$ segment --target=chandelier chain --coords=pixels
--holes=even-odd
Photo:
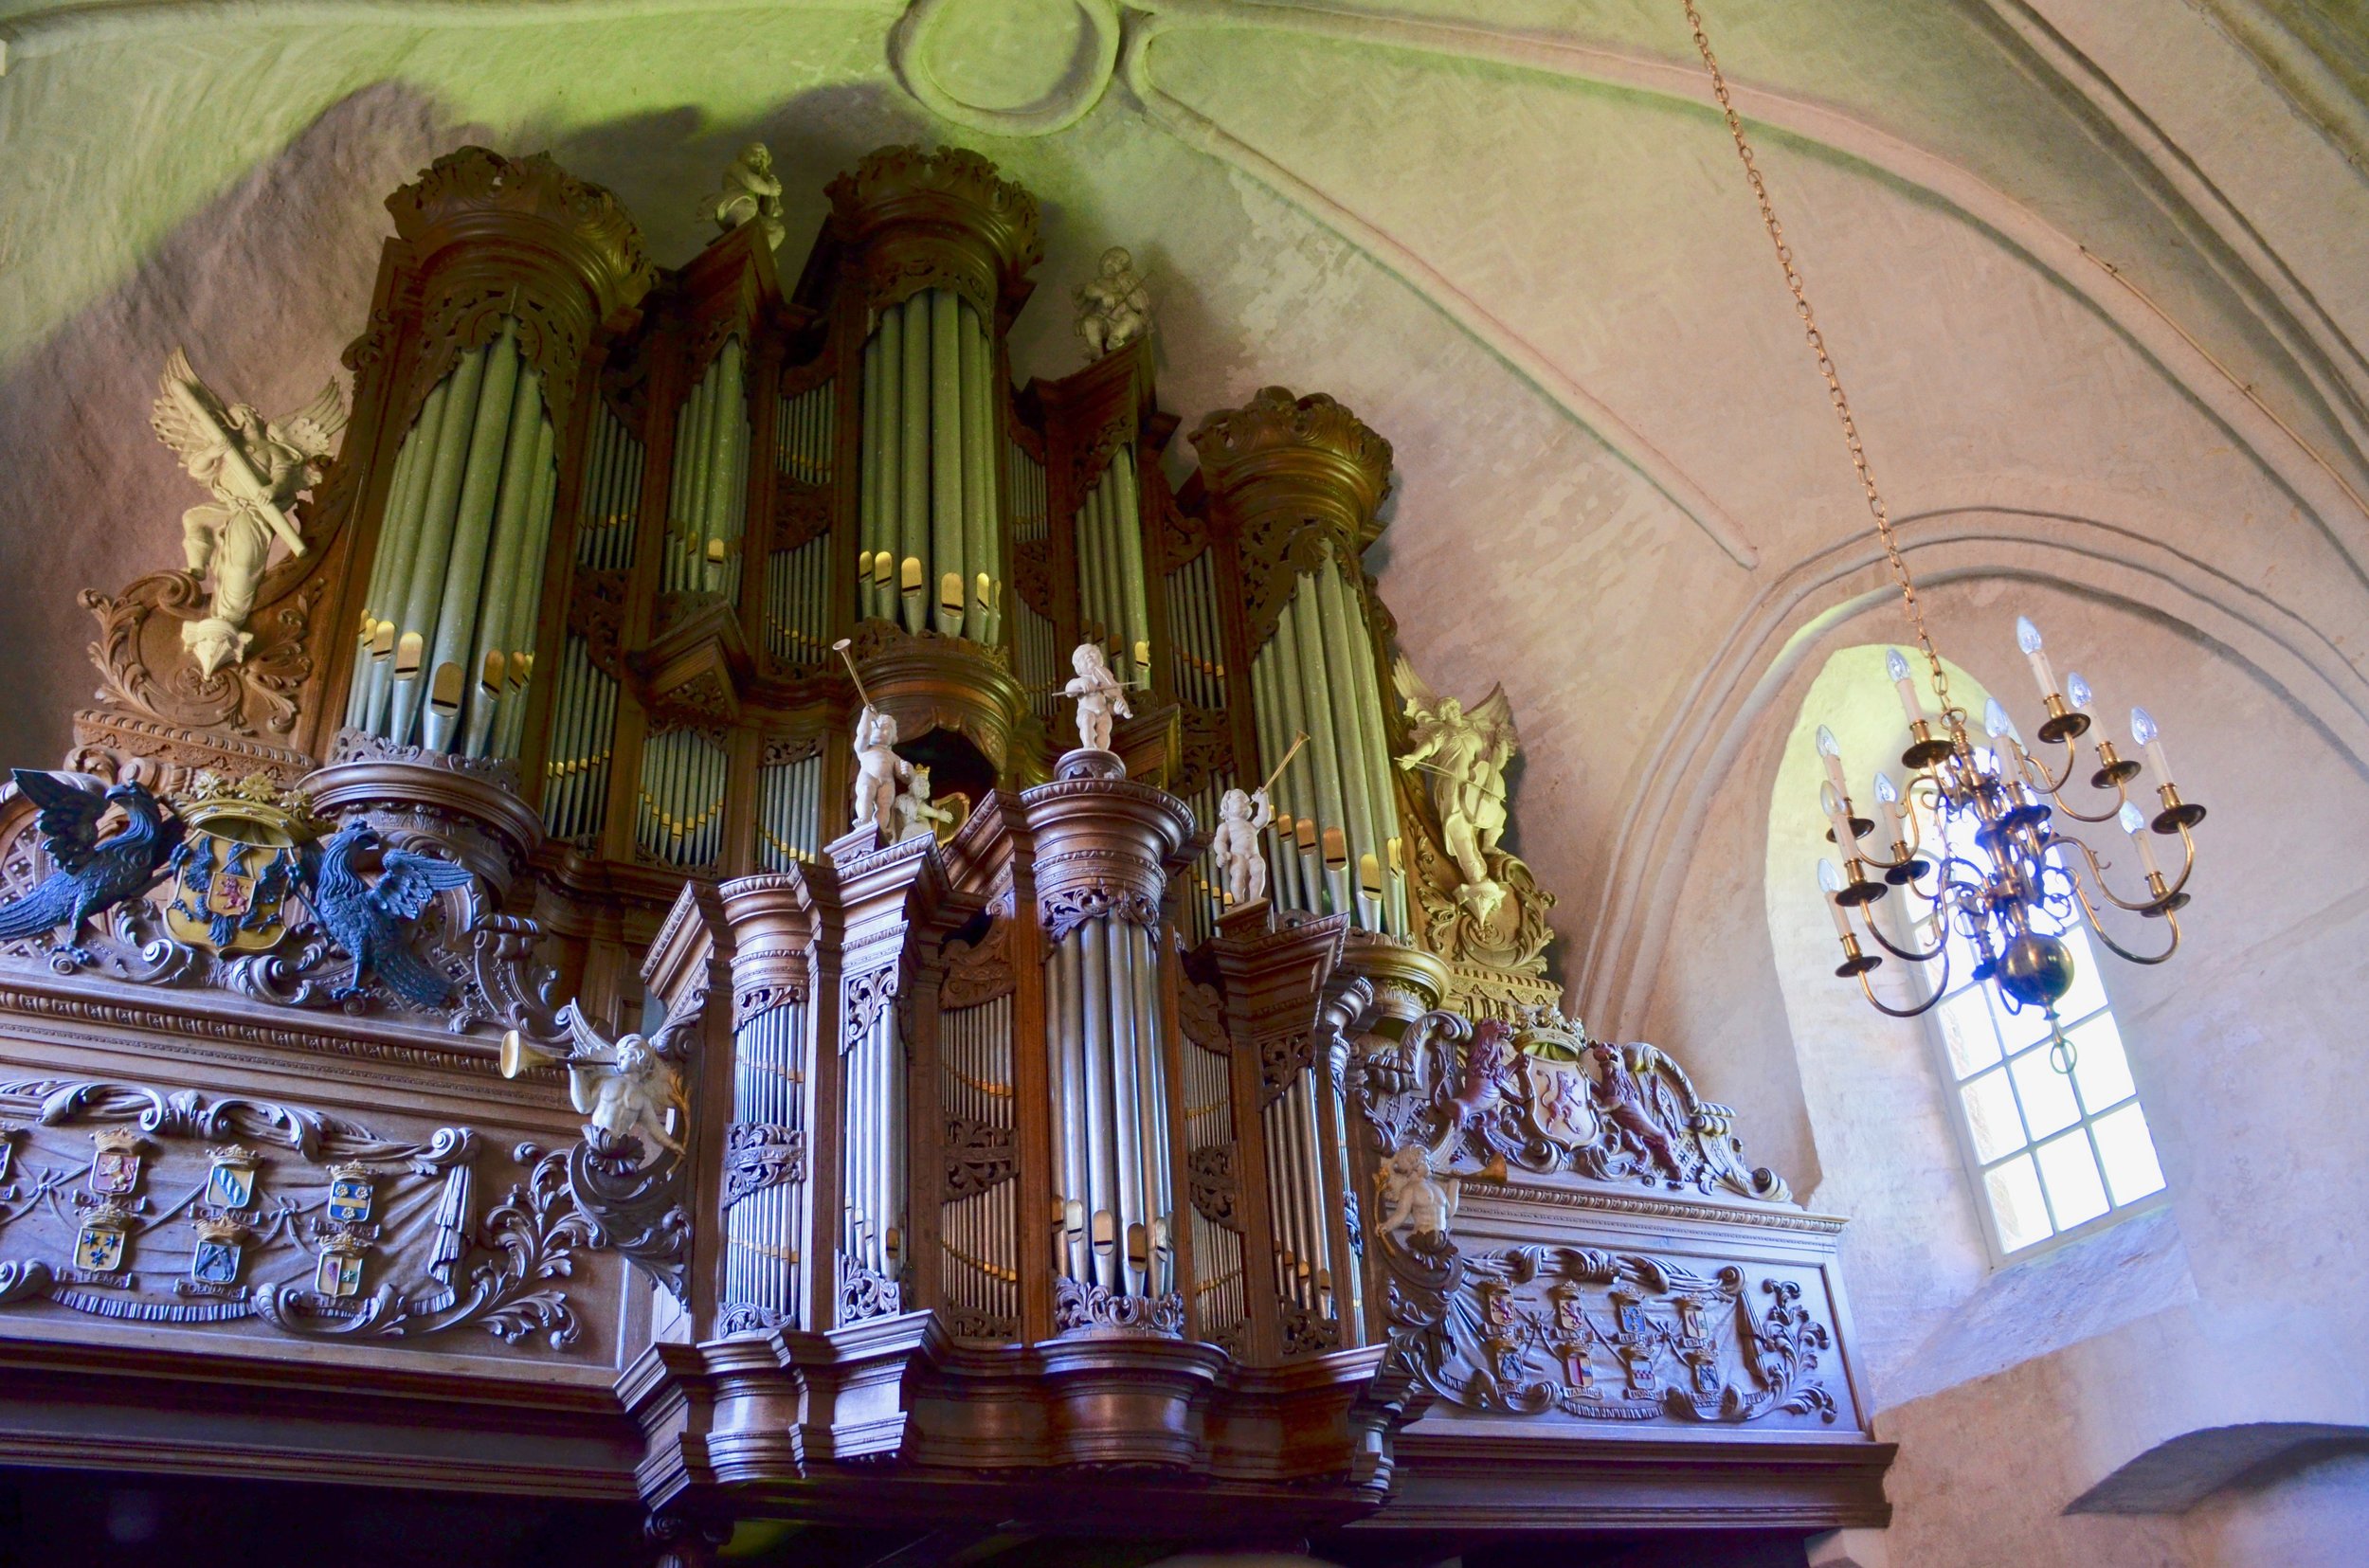
[[[1929,667],[1937,702],[1945,713],[1951,708],[1946,674],[1926,626],[1915,585],[1901,554],[1886,505],[1874,478],[1837,370],[1828,351],[1800,277],[1724,75],[1716,60],[1695,0],[1682,0],[1686,17],[1773,247],[1841,427],[1848,452],[1864,492],[1917,641]]]

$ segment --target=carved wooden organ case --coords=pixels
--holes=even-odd
[[[413,1357],[479,1389],[481,1484],[639,1496],[685,1546],[741,1515],[1008,1512],[1188,1523],[1226,1497],[1241,1528],[1580,1528],[1598,1516],[1701,1521],[1747,1495],[1759,1520],[1811,1528],[1881,1520],[1881,1465],[1849,1359],[1832,1220],[1799,1210],[1662,1052],[1594,1043],[1554,1010],[1544,892],[1494,838],[1458,848],[1415,768],[1388,658],[1393,625],[1363,564],[1390,479],[1390,446],[1333,399],[1270,388],[1191,432],[1192,477],[1172,494],[1148,340],[1015,389],[1004,345],[1040,258],[1035,201],[973,153],[888,148],[831,185],[829,221],[792,281],[751,223],[663,271],[614,198],[540,158],[461,150],[398,192],[341,452],[300,513],[306,548],[263,579],[244,658],[201,675],[175,640],[205,586],[172,570],[99,597],[100,702],[78,716],[72,770],[148,786],[209,855],[314,856],[342,823],[471,873],[394,933],[448,988],[429,1006],[370,970],[295,871],[224,916],[177,857],[161,886],[82,928],[0,946],[0,1347],[63,1343],[99,1378],[142,1376],[123,1334],[227,1384],[271,1380],[401,1428]],[[632,1032],[673,1078],[669,1146],[583,1123],[568,1102],[588,1045]],[[899,756],[931,785],[912,836],[850,827],[855,725],[864,702],[896,721]],[[1253,786],[1275,776],[1268,900],[1229,907],[1203,852],[1223,791]],[[1133,706],[1108,751],[1080,749],[1061,688],[1078,642],[1101,644]],[[52,869],[31,801],[0,807],[7,892]],[[442,1434],[335,1457],[350,1479],[416,1481]],[[1662,1469],[1639,1493],[1590,1457],[1623,1443]],[[1112,1468],[1091,1501],[1043,1480],[1078,1464]]]

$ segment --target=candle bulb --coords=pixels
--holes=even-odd
[[[2089,682],[2076,671],[2067,674],[2065,694],[2070,707],[2074,710],[2087,711],[2094,700]]]
[[[1893,826],[1897,838],[1897,824],[1905,820],[1906,810],[1901,802],[1899,792],[1887,773],[1880,771],[1874,776],[1873,790],[1875,798],[1882,807],[1884,815]]]
[[[2140,856],[2143,868],[2150,879],[2161,876],[2160,866],[2151,841],[2152,836],[2145,817],[2135,804],[2125,802],[2118,815],[2119,824],[2131,838]]]
[[[2057,694],[2055,677],[2044,649],[2040,633],[2028,617],[2018,616],[2016,622],[2016,636],[2018,646],[2026,656],[2044,698]]]
[[[2008,738],[2019,741],[2012,717],[1995,696],[1987,699],[1985,712],[1985,727],[1987,734],[1994,739]]]
[[[1818,861],[1817,877],[1838,937],[1849,939],[1853,934],[1847,910],[1835,896],[1841,891],[1845,884],[1841,874],[1831,859],[1822,858]]]
[[[1896,686],[1905,713],[1912,726],[1925,721],[1926,715],[1915,688],[1908,660],[1899,648],[1889,649],[1886,661],[1888,674]]]
[[[2172,783],[2172,776],[2160,737],[2160,731],[2150,713],[2143,707],[2134,707],[2131,712],[2131,733],[2133,738],[2144,750],[2159,775],[2159,785]]]
[[[1829,782],[1838,795],[1848,795],[1837,740],[1828,727],[1820,724],[1816,734],[1817,747],[1822,760]]]
[[[1837,848],[1848,858],[1860,858],[1860,852],[1855,834],[1840,792],[1831,784],[1821,785],[1820,796],[1821,808],[1829,818]]]

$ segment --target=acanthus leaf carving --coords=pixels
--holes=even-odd
[[[1118,1334],[1181,1338],[1184,1327],[1183,1297],[1178,1291],[1157,1296],[1123,1294],[1101,1285],[1062,1276],[1056,1278],[1055,1332],[1063,1335]]]

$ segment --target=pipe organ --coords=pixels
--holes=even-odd
[[[1662,1051],[1589,1039],[1546,972],[1550,897],[1502,844],[1510,706],[1438,699],[1391,649],[1394,625],[1365,561],[1393,474],[1390,444],[1333,398],[1270,387],[1178,433],[1139,335],[1066,375],[1016,384],[1006,341],[1041,260],[1036,201],[974,153],[880,150],[829,186],[829,218],[790,282],[754,222],[660,269],[616,199],[552,164],[464,149],[398,192],[342,451],[301,509],[307,547],[262,582],[253,645],[198,702],[152,680],[202,584],[164,571],[106,601],[110,697],[79,718],[73,769],[0,804],[1,892],[71,859],[50,793],[96,778],[181,824],[160,892],[127,896],[101,931],[0,942],[0,1052],[43,1061],[9,1026],[101,999],[115,1019],[226,1041],[219,1069],[159,1056],[152,1090],[111,1083],[40,1102],[41,1126],[145,1138],[159,1161],[201,1158],[183,1133],[262,1141],[310,1230],[219,1204],[216,1230],[327,1259],[314,1286],[280,1271],[164,1298],[113,1269],[0,1270],[0,1314],[44,1314],[105,1357],[109,1314],[183,1324],[201,1365],[304,1354],[334,1333],[341,1389],[399,1425],[410,1343],[474,1323],[476,1397],[543,1432],[553,1389],[635,1435],[622,1478],[678,1562],[736,1518],[860,1522],[888,1499],[927,1520],[988,1506],[1040,1526],[1285,1532],[1420,1519],[1484,1533],[1522,1515],[1522,1474],[1573,1486],[1641,1426],[1673,1446],[1674,1520],[1781,1451],[1797,1456],[1799,1521],[1840,1525],[1880,1511],[1880,1469],[1844,1345],[1832,1220],[1800,1212]],[[394,1108],[380,1133],[310,1108],[254,1109],[358,1059]],[[335,1192],[380,1181],[430,1193],[371,1230]],[[1103,1466],[1110,1498],[1076,1515],[1031,1478]],[[1086,746],[1076,691],[1128,706],[1108,745]],[[859,778],[890,809],[856,826]],[[219,1111],[154,1111],[203,1089]]]

